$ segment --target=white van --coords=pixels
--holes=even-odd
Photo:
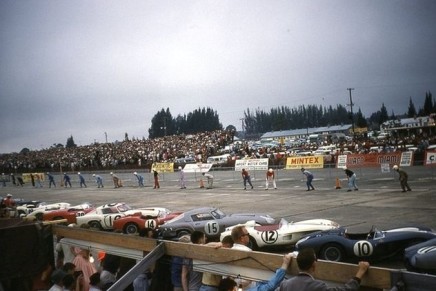
[[[207,158],[207,163],[210,164],[220,166],[227,165],[228,161],[228,159],[230,156],[230,154],[223,154],[225,155],[215,156],[211,156]]]

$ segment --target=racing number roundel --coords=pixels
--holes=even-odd
[[[156,224],[154,219],[149,219],[145,221],[145,227],[148,228],[154,229],[156,228]]]
[[[261,237],[262,241],[266,243],[267,244],[272,244],[276,242],[278,238],[278,234],[277,231],[265,231],[261,233]]]
[[[206,223],[204,227],[204,231],[207,235],[212,236],[217,235],[219,232],[219,226],[218,222],[214,221],[210,221]]]
[[[363,241],[359,241],[354,244],[353,251],[356,256],[361,257],[371,256],[373,253],[373,247],[371,243],[367,241],[361,240]]]

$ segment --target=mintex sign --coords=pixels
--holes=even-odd
[[[323,168],[324,164],[324,160],[323,156],[304,156],[302,157],[288,157],[286,161],[286,169],[301,169],[301,167],[308,168]]]

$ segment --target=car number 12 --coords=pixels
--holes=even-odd
[[[219,233],[219,224],[215,221],[210,221],[205,224],[204,229],[205,233],[210,236],[211,235],[215,235]]]
[[[262,242],[263,241],[267,244],[272,244],[276,242],[278,238],[278,234],[277,231],[265,231],[261,233]]]
[[[353,251],[356,256],[361,257],[371,256],[373,253],[373,248],[372,244],[367,241],[359,241],[357,242],[356,242],[353,248]]]

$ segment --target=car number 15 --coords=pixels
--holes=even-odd
[[[210,221],[205,224],[204,229],[205,233],[210,236],[212,235],[216,235],[218,234],[220,229],[219,226],[218,222],[214,221]]]

